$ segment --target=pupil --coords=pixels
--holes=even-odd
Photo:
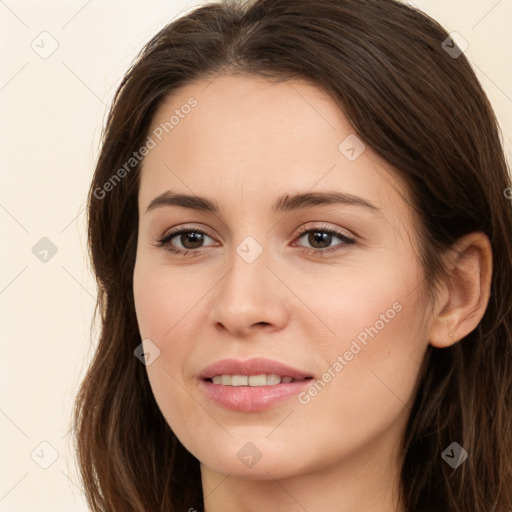
[[[182,244],[185,248],[192,249],[199,247],[201,246],[203,234],[194,232],[190,232],[188,233],[183,233],[181,236],[181,240],[180,240]],[[191,247],[187,245],[190,240],[192,243],[192,247]]]
[[[321,243],[319,244],[325,243],[320,247],[324,247],[326,246],[330,243],[332,236],[331,234],[323,232],[311,232],[309,236],[309,242],[314,247],[316,243]]]

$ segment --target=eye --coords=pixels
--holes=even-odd
[[[204,230],[193,228],[181,228],[172,230],[166,233],[162,238],[157,241],[159,247],[164,247],[167,251],[184,256],[188,254],[188,252],[196,253],[201,249],[206,248],[202,245],[206,239],[214,240]],[[176,241],[172,242],[174,238]]]
[[[299,233],[298,239],[305,238],[309,244],[313,247],[313,249],[303,248],[301,249],[304,253],[317,255],[320,254],[330,253],[339,250],[345,246],[353,244],[357,241],[351,238],[337,230],[326,226],[304,229]],[[331,246],[334,237],[342,241],[338,245]]]

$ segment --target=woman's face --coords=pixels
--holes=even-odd
[[[255,479],[284,478],[349,463],[356,456],[371,458],[378,454],[384,467],[393,456],[407,420],[419,368],[428,343],[429,327],[423,275],[417,256],[412,214],[403,187],[386,163],[357,139],[342,112],[324,91],[300,81],[272,83],[262,78],[224,76],[187,85],[159,108],[152,123],[140,181],[138,246],[134,276],[134,293],[137,317],[145,351],[150,354],[146,367],[154,396],[167,422],[186,448],[212,471]]]

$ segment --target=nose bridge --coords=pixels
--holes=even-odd
[[[238,245],[234,247],[230,260],[230,270],[226,276],[226,281],[224,284],[223,296],[239,295],[247,301],[253,301],[261,294],[266,295],[265,286],[268,285],[270,271],[267,267],[269,260],[269,251],[263,247],[263,242],[260,244],[253,236],[246,236]],[[266,298],[270,301],[270,295]]]
[[[247,236],[237,245],[233,247],[229,260],[230,267],[219,285],[211,313],[211,320],[215,323],[221,323],[229,330],[241,332],[253,325],[263,323],[281,327],[287,316],[286,309],[276,278],[267,266],[270,262],[270,252],[255,237]]]

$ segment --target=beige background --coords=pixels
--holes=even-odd
[[[69,427],[72,401],[92,352],[90,328],[95,300],[95,286],[88,267],[85,239],[85,199],[99,145],[99,136],[107,106],[121,77],[142,45],[169,20],[201,3],[178,0],[158,0],[149,4],[141,0],[117,1],[80,0],[43,2],[6,0],[0,3],[0,40],[2,51],[0,75],[0,147],[2,178],[0,193],[0,221],[4,249],[0,274],[0,299],[2,354],[0,361],[0,511],[86,511],[75,468]],[[510,162],[512,142],[512,67],[510,63],[512,0],[417,0],[415,4],[451,31],[458,31],[469,44],[466,52],[491,99],[503,129],[507,155]],[[47,237],[57,249],[56,254],[48,253],[46,263],[38,259],[45,256],[43,237]],[[53,55],[45,55],[58,45]]]

